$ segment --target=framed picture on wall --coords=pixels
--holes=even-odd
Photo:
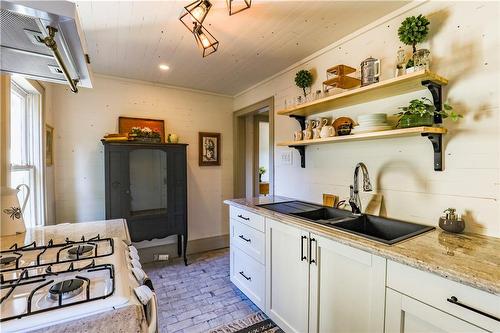
[[[165,137],[164,120],[158,119],[139,118],[125,117],[119,117],[119,133],[129,133],[133,127],[138,127],[142,129],[145,128],[149,128],[151,131],[160,133],[161,141],[163,144],[165,141]]]
[[[221,133],[215,133],[199,132],[199,166],[221,166],[221,151],[220,147],[221,143]]]
[[[45,134],[46,150],[45,152],[46,166],[52,166],[53,164],[53,138],[54,128],[46,123],[45,128]]]

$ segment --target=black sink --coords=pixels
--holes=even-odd
[[[280,202],[276,203],[264,204],[256,205],[263,208],[264,208],[281,213],[290,215],[291,214],[307,212],[317,210],[323,208],[323,206],[315,204],[294,200],[295,201]]]
[[[339,221],[343,220],[357,218],[357,216],[348,211],[339,209],[326,207],[322,207],[322,208],[314,210],[304,212],[290,213],[293,215],[314,221],[328,221],[332,222]]]
[[[261,207],[285,214],[305,219],[313,222],[319,224],[337,229],[354,234],[389,245],[391,245],[431,230],[435,229],[434,227],[366,214],[360,215],[355,215],[348,211],[309,203],[300,201],[291,201],[286,202],[258,205]]]
[[[391,219],[370,215],[362,215],[357,218],[337,222],[329,223],[331,227],[355,234],[384,243],[390,245],[394,244],[425,232],[435,229],[434,227]]]

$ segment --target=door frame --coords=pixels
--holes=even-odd
[[[275,184],[274,163],[274,96],[268,98],[238,110],[233,113],[233,160],[234,170],[233,193],[234,197],[246,197],[246,172],[247,168],[246,163],[246,117],[250,115],[258,115],[263,109],[267,109],[269,114],[269,182],[270,184],[269,195],[274,195]],[[253,149],[251,166],[256,166],[255,157],[255,149]],[[253,181],[253,186],[255,186],[257,178],[254,174]],[[253,188],[252,193],[256,193]]]

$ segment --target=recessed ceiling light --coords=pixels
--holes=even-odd
[[[170,69],[170,68],[168,65],[164,64],[160,64],[159,67],[160,69],[165,71]]]

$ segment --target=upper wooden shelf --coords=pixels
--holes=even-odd
[[[375,139],[390,138],[406,136],[427,134],[425,135],[434,134],[447,134],[447,128],[437,127],[414,127],[412,128],[396,129],[390,130],[356,134],[341,136],[337,136],[325,138],[295,141],[280,142],[276,144],[279,146],[306,146],[310,145],[330,143],[350,141],[370,140]]]
[[[382,81],[374,84],[349,90],[330,96],[300,105],[290,109],[281,110],[277,112],[280,115],[308,116],[319,113],[333,110],[358,104],[369,102],[375,100],[421,90],[427,88],[421,83],[424,81],[431,81],[440,85],[448,85],[448,80],[432,72],[426,70],[417,72]]]

